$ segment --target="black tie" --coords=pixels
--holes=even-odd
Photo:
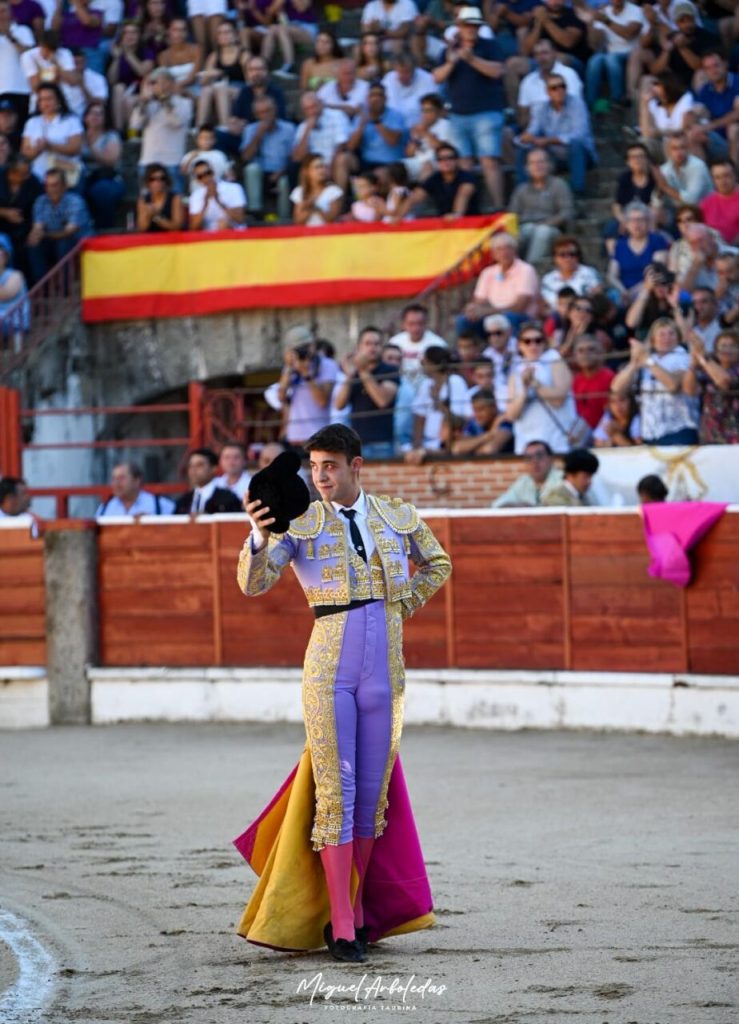
[[[367,556],[362,536],[355,521],[356,509],[340,509],[339,512],[349,520],[351,541],[358,555],[367,563]]]

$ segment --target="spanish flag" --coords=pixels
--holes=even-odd
[[[448,220],[433,218],[395,224],[344,224],[313,228],[282,227],[233,231],[95,237],[86,241],[82,257],[83,320],[90,322],[147,318],[193,316],[246,309],[327,305],[416,295],[432,284],[443,288],[471,278],[489,259],[487,243],[493,232],[516,229],[516,218],[510,214]]]

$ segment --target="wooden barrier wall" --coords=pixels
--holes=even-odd
[[[406,627],[406,661],[409,667],[492,669],[568,669],[580,671],[739,673],[739,514],[728,513],[701,543],[694,556],[694,580],[685,591],[649,577],[641,521],[637,514],[522,514],[428,518],[429,523],[451,554],[455,570],[449,583]],[[110,525],[99,528],[100,663],[105,666],[300,666],[313,619],[289,569],[274,589],[256,600],[240,595],[234,572],[247,527],[241,520],[197,523]],[[1,530],[0,535],[4,587],[0,590],[0,665],[43,665],[45,658],[42,544],[21,531]]]

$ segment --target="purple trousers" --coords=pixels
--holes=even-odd
[[[388,666],[388,646],[384,602],[379,601],[348,611],[334,686],[334,706],[343,809],[340,843],[350,842],[353,836],[374,838],[376,810],[389,754],[391,737],[391,689]]]

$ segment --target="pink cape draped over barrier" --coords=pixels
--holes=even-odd
[[[723,515],[727,507],[726,503],[696,502],[648,503],[641,506],[646,542],[651,559],[648,570],[650,576],[663,579],[679,587],[686,587],[690,581],[692,572],[688,553]]]
[[[315,796],[310,754],[306,747],[300,761],[259,816],[233,843],[260,878],[237,931],[253,943],[285,950],[318,948],[324,944],[322,932],[329,915],[328,895],[318,853],[312,850],[310,839]],[[389,781],[385,831],[375,842],[364,885],[363,908],[370,941],[431,926],[434,922],[431,892],[401,763],[397,756]]]

